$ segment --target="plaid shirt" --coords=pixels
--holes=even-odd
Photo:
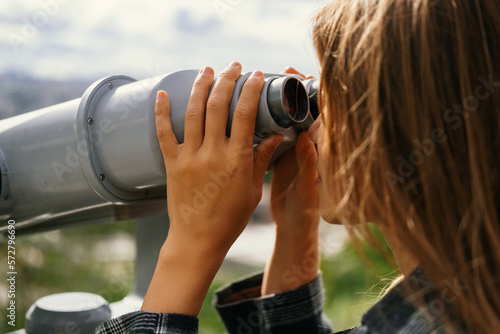
[[[313,281],[294,290],[280,294],[260,297],[260,288],[262,281],[262,273],[233,283],[216,292],[214,302],[228,332],[241,334],[302,333],[312,334],[332,333],[332,327],[327,318],[322,315],[323,294],[320,275]],[[455,333],[468,333],[458,317],[453,315],[452,302],[450,298],[445,304],[442,299],[443,293],[438,293],[422,270],[418,268],[404,280],[411,285],[413,289],[417,288],[416,296],[423,297],[425,302],[418,308],[413,305],[414,298],[406,293],[407,289],[403,282],[396,286],[363,315],[361,326],[339,332],[335,334],[363,334],[408,333],[417,334],[436,333],[444,333],[440,315],[445,309],[449,316],[449,325],[455,328]],[[139,311],[124,315],[106,322],[97,329],[96,334],[139,333],[143,334],[156,333],[188,334],[198,333],[198,319],[190,316],[174,314],[158,314]],[[435,308],[438,303],[440,308]]]
[[[124,333],[131,334],[198,334],[198,319],[195,317],[177,314],[162,314],[139,311],[123,315],[117,318],[112,319],[99,326],[96,330],[96,334],[120,334]]]

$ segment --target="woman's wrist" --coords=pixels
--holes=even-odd
[[[224,259],[225,252],[192,240],[179,239],[169,235],[161,250],[154,275],[141,309],[145,311],[157,313],[176,313],[197,316],[213,279]]]
[[[206,235],[196,234],[190,231],[178,230],[175,227],[171,226],[167,238],[160,251],[160,256],[169,256],[173,254],[177,254],[180,256],[186,256],[191,261],[196,262],[193,264],[200,264],[198,263],[199,258],[190,255],[198,254],[202,257],[209,257],[210,261],[201,261],[202,266],[204,262],[208,265],[212,262],[217,263],[222,262],[232,244],[232,240],[225,240],[216,234]],[[210,225],[217,225],[215,223]]]
[[[319,225],[317,224],[306,225],[299,229],[297,228],[284,228],[280,225],[286,225],[284,224],[276,224],[276,241],[278,241],[285,244],[290,243],[299,243],[304,245],[309,243],[317,243],[319,235]]]
[[[277,232],[275,245],[272,256],[267,266],[265,271],[261,293],[264,295],[289,291],[312,281],[317,275],[319,268],[319,249],[318,234],[317,230],[312,229],[301,234],[297,233],[285,233]]]

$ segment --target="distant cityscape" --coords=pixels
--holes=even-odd
[[[13,116],[53,105],[81,97],[83,93],[92,82],[78,80],[70,81],[61,81],[46,79],[37,79],[25,74],[19,73],[5,73],[0,76],[0,119],[8,118]]]

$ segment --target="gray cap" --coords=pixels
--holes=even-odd
[[[26,334],[70,333],[89,334],[94,333],[97,326],[111,318],[111,311],[108,302],[100,296],[95,294],[79,292],[70,292],[51,295],[40,298],[31,306],[26,315]]]

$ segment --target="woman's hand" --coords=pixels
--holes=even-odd
[[[158,136],[165,163],[167,175],[167,191],[168,209],[171,222],[169,236],[215,248],[227,250],[243,230],[261,198],[264,175],[271,156],[277,146],[282,140],[282,136],[273,136],[264,141],[253,151],[253,138],[257,108],[264,81],[262,72],[255,72],[246,82],[234,113],[231,138],[226,138],[226,130],[228,115],[228,106],[233,94],[235,83],[241,73],[241,66],[236,62],[221,73],[207,102],[208,93],[213,81],[213,70],[207,67],[198,77],[194,85],[186,112],[184,144],[179,145],[172,131],[169,111],[168,98],[163,91],[158,94],[159,99],[156,111]]]
[[[271,198],[271,212],[276,225],[278,234],[291,236],[300,235],[311,230],[316,231],[319,219],[319,197],[315,185],[315,181],[317,177],[316,165],[317,155],[313,142],[309,138],[306,132],[302,132],[299,136],[295,147],[289,150],[281,156],[274,166],[272,177]],[[290,66],[283,72],[287,74],[295,74],[307,79],[314,78],[310,76],[307,77]]]
[[[262,289],[262,295],[287,291],[307,283],[316,278],[319,265],[318,242],[319,208],[319,196],[315,186],[315,181],[317,177],[316,165],[317,155],[313,144],[305,131],[299,135],[296,146],[281,156],[274,166],[272,178],[271,197],[271,212],[276,225],[276,241],[273,254],[265,272]],[[292,68],[288,68],[284,73],[295,74],[305,77],[301,73]]]
[[[299,136],[295,147],[284,153],[278,160],[273,169],[271,188],[271,213],[276,225],[277,232],[279,235],[291,237],[302,236],[312,231],[316,232],[319,220],[319,196],[315,186],[315,182],[317,178],[316,163],[317,157],[313,142],[309,138],[307,132],[302,132]]]
[[[167,196],[170,225],[169,235],[162,249],[156,270],[142,308],[145,311],[197,315],[213,278],[230,247],[246,226],[261,197],[264,175],[273,152],[283,139],[279,134],[268,138],[253,149],[253,138],[257,108],[264,81],[263,72],[255,71],[245,84],[234,113],[230,139],[226,135],[228,108],[236,81],[241,73],[241,65],[235,62],[220,74],[208,99],[208,94],[213,81],[214,71],[208,67],[201,71],[193,86],[185,117],[184,144],[178,144],[171,125],[168,97],[165,92],[159,92],[155,109],[157,133],[166,168],[167,178]]]

